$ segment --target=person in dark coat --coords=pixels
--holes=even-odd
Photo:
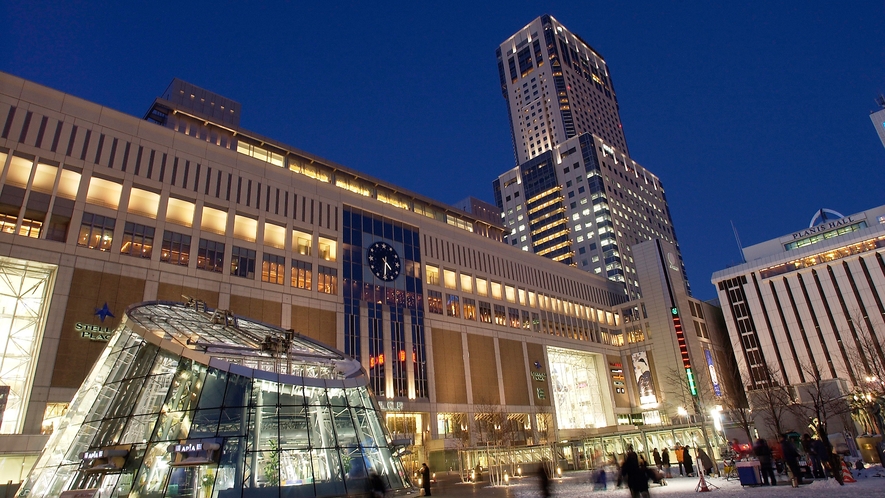
[[[631,493],[631,498],[648,498],[649,487],[648,482],[648,469],[640,465],[639,459],[632,446],[628,446],[628,451],[620,470],[620,480],[626,483]]]
[[[655,449],[654,447],[652,456],[656,467],[658,471],[662,471],[662,458],[656,447]]]
[[[548,471],[546,462],[542,462],[542,463],[539,469],[539,480],[541,491],[541,496],[544,498],[549,498],[552,496],[550,482],[550,477]]]
[[[371,470],[369,474],[370,487],[371,489],[373,498],[382,498],[386,495],[387,489],[386,485],[381,477],[378,473],[373,470]]]
[[[765,439],[759,438],[753,446],[753,451],[757,458],[760,464],[760,469],[762,481],[762,485],[776,485],[776,479],[773,467],[772,466],[772,451]]]
[[[423,463],[421,471],[422,475],[422,483],[424,491],[424,496],[431,496],[431,490],[430,492],[431,482],[431,473],[429,468],[426,463]]]
[[[669,450],[666,446],[662,451],[661,456],[662,465],[667,479],[672,477],[671,471],[671,467]]]
[[[686,476],[691,477],[694,472],[693,461],[690,451],[691,446],[687,445],[683,447],[683,463],[685,470]]]
[[[817,459],[816,464],[818,468],[814,469],[814,473],[815,477],[827,478],[826,467],[829,464],[826,444],[821,439],[816,439],[812,441],[812,448],[814,449]]]
[[[792,475],[795,480],[797,485],[803,484],[802,476],[799,464],[799,458],[800,456],[798,451],[794,444],[789,440],[787,435],[783,434],[780,442],[784,460]]]
[[[713,461],[703,449],[699,447],[697,451],[699,473],[702,468],[707,476],[711,476],[714,465]]]

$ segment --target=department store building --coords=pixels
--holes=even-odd
[[[3,406],[0,427],[0,481],[20,481],[34,462],[129,305],[143,301],[195,301],[301,334],[342,351],[362,364],[393,438],[408,441],[414,458],[442,466],[444,450],[507,439],[509,445],[530,445],[622,429],[642,420],[661,424],[677,405],[660,405],[666,395],[664,370],[691,355],[697,365],[706,364],[698,341],[703,341],[701,304],[684,293],[666,298],[666,288],[645,291],[644,302],[627,303],[623,285],[502,243],[504,227],[239,127],[240,104],[176,79],[141,119],[0,72],[0,278]],[[683,274],[671,258],[676,248],[649,250],[648,270],[671,288],[685,288],[678,280]],[[678,305],[685,317],[697,304],[696,333],[677,341],[669,311]],[[635,366],[652,366],[640,395]],[[666,310],[667,320],[646,320],[653,310]],[[719,362],[727,345],[715,344]],[[680,353],[677,343],[696,349]]]

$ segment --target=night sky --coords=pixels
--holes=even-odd
[[[885,153],[869,118],[877,95],[885,92],[885,7],[882,2],[758,2],[682,2],[670,7],[654,2],[461,2],[370,2],[338,5],[334,2],[235,2],[170,2],[85,2],[7,1],[0,4],[0,70],[140,117],[175,76],[242,103],[242,127],[449,204],[471,195],[493,203],[491,181],[515,164],[506,108],[499,85],[494,51],[502,41],[543,13],[551,14],[600,53],[608,63],[621,108],[621,116],[632,157],[662,179],[695,296],[706,300],[715,296],[710,274],[740,261],[731,222],[746,246],[804,228],[818,208],[827,207],[848,215],[883,204]]]

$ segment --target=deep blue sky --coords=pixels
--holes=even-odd
[[[471,194],[492,202],[491,181],[514,164],[507,112],[498,84],[495,49],[503,40],[541,14],[548,12],[600,52],[609,64],[621,108],[622,121],[633,158],[662,179],[696,297],[712,298],[711,273],[739,261],[739,254],[730,223],[734,222],[745,246],[801,229],[821,206],[849,214],[883,204],[885,153],[868,116],[879,93],[885,93],[885,34],[882,2],[761,2],[682,2],[670,7],[656,1],[572,2],[432,2],[369,2],[335,6],[335,2],[271,2],[259,7],[257,2],[143,2],[1,2],[0,69],[139,117],[175,76],[241,102],[243,127],[449,204]]]

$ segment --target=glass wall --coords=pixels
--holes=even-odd
[[[548,348],[548,357],[550,364],[550,374],[558,429],[581,429],[607,426],[606,408],[603,401],[607,396],[602,395],[596,358],[600,355],[557,348]]]
[[[23,486],[20,496],[56,496],[69,489],[97,489],[103,497],[276,497],[331,496],[366,493],[369,471],[376,471],[394,489],[409,487],[400,460],[392,455],[379,410],[362,377],[336,380],[300,377],[250,369],[215,360],[201,362],[175,353],[134,331],[128,318],[111,340],[50,439],[41,458]]]

